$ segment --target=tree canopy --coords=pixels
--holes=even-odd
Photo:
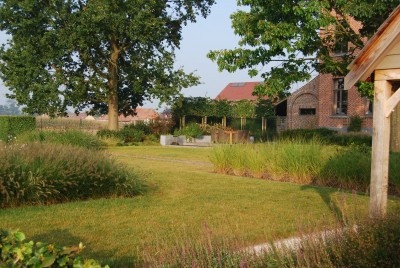
[[[126,114],[133,113],[133,109],[147,100],[155,97],[164,102],[169,101],[180,94],[180,89],[199,84],[199,78],[192,73],[187,74],[181,69],[174,69],[174,50],[180,46],[182,26],[189,22],[195,22],[197,15],[208,16],[213,0],[48,0],[44,1],[20,0],[2,0],[0,4],[0,30],[5,31],[13,37],[0,50],[0,76],[11,91],[10,97],[25,105],[24,111],[28,113],[46,113],[50,115],[64,114],[68,106],[74,107],[78,112],[88,107],[94,113],[109,113],[109,129],[118,128],[117,116],[122,113]]]
[[[269,0],[265,1],[249,0],[239,0],[237,5],[248,7],[246,11],[238,11],[231,15],[232,24],[235,34],[240,35],[239,48],[228,50],[211,51],[207,56],[218,63],[219,69],[233,72],[239,69],[247,69],[250,76],[261,74],[266,83],[256,87],[254,95],[267,95],[273,98],[287,92],[293,83],[309,79],[313,70],[322,73],[332,73],[341,77],[347,73],[346,67],[354,58],[356,54],[364,45],[365,40],[372,35],[399,3],[398,0],[379,1],[375,0],[339,0],[335,1],[327,0]],[[359,23],[357,27],[352,26],[352,17]],[[269,69],[268,64],[275,65]]]
[[[273,116],[274,112],[273,103],[269,100],[260,99],[255,102],[250,100],[231,101],[223,100],[216,100],[204,97],[186,97],[176,101],[172,107],[173,114],[177,116],[200,116],[221,117],[244,118],[259,118]]]

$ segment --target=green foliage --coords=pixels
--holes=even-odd
[[[365,97],[372,101],[374,97],[374,83],[372,82],[361,82],[357,84],[358,88],[357,87],[358,91],[362,97]]]
[[[23,242],[26,240],[24,233],[18,231],[2,230],[0,228],[0,263],[1,267],[34,267],[38,268],[51,267],[71,267],[94,268],[99,268],[103,267],[99,263],[93,259],[85,260],[79,255],[84,248],[83,244],[81,243],[77,246],[67,247],[54,244],[49,244],[41,242]],[[103,266],[107,268],[110,266]]]
[[[311,184],[367,192],[369,188],[371,164],[371,147],[364,145],[354,145],[347,147],[338,147],[324,145],[319,141],[315,139],[307,142],[301,141],[288,140],[277,142],[253,145],[219,146],[214,147],[210,158],[216,171],[221,173],[252,177],[294,182],[304,184]],[[390,159],[389,190],[394,194],[400,194],[400,169],[395,161],[399,161],[399,154],[391,154]]]
[[[135,128],[135,127],[126,126],[120,130],[119,131],[118,133],[119,135],[122,139],[124,143],[134,143],[141,142],[144,140],[145,136],[145,134],[143,130]]]
[[[355,145],[363,145],[372,146],[372,137],[367,134],[358,134],[338,133],[337,131],[325,128],[320,128],[318,129],[296,129],[283,131],[278,134],[278,139],[285,140],[299,140],[308,141],[312,140],[316,138],[322,142],[328,144],[346,146],[354,144]]]
[[[91,198],[103,198],[115,196],[133,196],[141,192],[141,184],[136,174],[130,172],[100,151],[95,151],[73,146],[50,144],[28,144],[23,145],[1,146],[0,151],[0,192],[0,206],[5,207],[26,204],[52,203]]]
[[[119,132],[119,131],[104,129],[100,130],[95,134],[100,138],[118,138],[120,137]]]
[[[398,5],[398,0],[383,1],[376,5],[374,1],[366,0],[344,1],[316,0],[275,1],[239,0],[238,5],[246,8],[231,14],[232,24],[235,34],[240,35],[239,48],[214,51],[209,52],[208,57],[217,63],[220,70],[234,72],[239,69],[247,69],[251,77],[259,74],[259,66],[264,66],[278,61],[280,64],[269,69],[261,74],[266,83],[256,87],[254,94],[260,96],[267,95],[272,98],[287,94],[292,84],[299,81],[304,81],[310,78],[310,74],[315,70],[321,73],[331,73],[342,76],[348,72],[347,67],[357,53],[364,45],[363,38],[371,36],[388,16]],[[350,26],[350,18],[354,18],[360,22],[361,28],[360,32]],[[328,32],[320,30],[329,28]]]
[[[255,106],[253,102],[249,100],[241,100],[234,103],[232,108],[233,110],[233,117],[240,118],[251,118],[255,117]]]
[[[7,0],[0,3],[0,30],[7,32],[11,37],[10,41],[0,49],[0,76],[11,91],[10,97],[25,105],[24,111],[28,113],[48,114],[52,116],[64,113],[69,105],[79,111],[86,108],[105,113],[109,108],[121,113],[130,113],[146,99],[157,97],[163,102],[170,102],[173,98],[181,95],[179,90],[198,84],[200,78],[192,73],[186,74],[182,69],[174,69],[175,49],[180,46],[182,26],[190,22],[195,22],[197,15],[207,16],[215,0],[144,1],[146,0],[116,2],[111,0],[103,1],[32,1]]]
[[[30,116],[0,116],[0,140],[6,141],[6,142],[12,139],[14,139],[15,136],[20,134],[24,132],[32,130],[36,128],[35,118]]]
[[[178,117],[183,116],[195,116],[200,117],[204,116],[213,117],[229,117],[242,118],[240,117],[249,118],[258,118],[272,116],[274,113],[272,101],[260,99],[255,102],[248,100],[241,100],[236,102],[232,102],[225,100],[212,100],[208,98],[198,97],[187,97],[176,102],[172,108],[173,114]]]
[[[174,126],[175,126],[175,122],[170,118],[163,118],[157,117],[154,121],[149,124],[149,127],[151,131],[151,133],[159,137],[161,135],[165,134],[169,134],[171,133]]]
[[[35,131],[27,132],[21,135],[17,136],[18,143],[32,142],[51,143],[55,143],[59,144],[70,145],[92,149],[99,149],[104,145],[95,135],[85,132],[77,130],[57,131],[41,131],[37,130]]]
[[[362,126],[362,118],[359,116],[353,116],[351,117],[350,118],[350,122],[347,130],[350,132],[361,132]]]
[[[198,124],[194,123],[189,123],[191,124],[187,124],[182,130],[176,130],[174,133],[174,135],[184,135],[190,138],[195,138],[200,136],[203,135],[204,131],[202,127]]]

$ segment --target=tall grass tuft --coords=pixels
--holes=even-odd
[[[54,131],[41,131],[38,130],[30,132],[24,133],[17,137],[17,142],[20,143],[33,142],[50,143],[54,143],[68,145],[72,145],[85,148],[92,149],[97,149],[101,148],[104,144],[94,135],[89,133],[78,130]]]
[[[246,175],[258,178],[267,178],[275,180],[295,181],[301,183],[311,183],[315,177],[319,174],[321,167],[321,163],[326,156],[323,155],[322,145],[316,141],[307,143],[303,142],[296,142],[287,140],[279,143],[275,143],[271,142],[262,144],[250,145],[249,144],[228,146],[224,145],[215,146],[210,157],[211,161],[214,165],[216,172],[238,175]]]
[[[249,145],[220,145],[213,148],[210,159],[214,166],[215,171],[220,173],[292,182],[296,183],[335,187],[344,189],[368,192],[369,190],[371,163],[371,148],[366,145],[353,145],[345,147],[329,145],[324,145],[321,141],[314,139],[310,141],[299,141],[286,139],[278,142],[271,142],[263,144]],[[394,194],[400,194],[400,154],[392,153],[390,157],[389,188],[390,192]]]
[[[45,144],[33,143],[35,144],[13,145],[0,147],[0,188],[0,206],[5,207],[26,204],[53,203],[94,198],[106,198],[116,196],[133,196],[141,193],[142,185],[138,176],[106,156],[103,152],[90,150],[66,145]]]

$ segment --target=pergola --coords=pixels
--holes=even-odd
[[[400,4],[381,26],[376,33],[367,43],[363,49],[352,63],[347,67],[350,71],[345,80],[345,88],[351,88],[359,81],[365,81],[370,77],[374,82],[373,132],[371,173],[370,196],[370,217],[375,218],[382,218],[386,215],[387,203],[388,177],[389,158],[390,128],[390,117],[392,112],[400,101],[400,90],[398,90],[400,78]]]

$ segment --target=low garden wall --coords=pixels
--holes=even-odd
[[[240,134],[236,132],[231,134],[229,133],[221,133],[218,135],[206,135],[200,136],[196,138],[188,138],[183,135],[179,136],[167,135],[160,135],[160,144],[163,146],[171,145],[196,146],[210,146],[216,143],[247,143],[245,142],[254,143],[254,137],[248,135],[242,135],[240,130]],[[232,141],[230,141],[230,135],[232,135]]]

